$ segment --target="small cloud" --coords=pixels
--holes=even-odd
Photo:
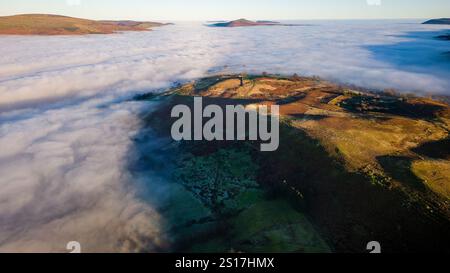
[[[82,4],[81,0],[66,0],[66,4],[69,6],[78,6]]]
[[[381,0],[366,0],[367,4],[367,5],[372,6],[381,6],[382,2]]]

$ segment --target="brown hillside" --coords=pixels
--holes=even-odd
[[[57,15],[39,14],[25,14],[23,15],[19,15],[0,17],[0,34],[19,35],[73,35],[96,34],[109,34],[121,31],[146,31],[153,27],[163,26],[164,24],[160,23],[148,22],[126,21],[98,21]]]

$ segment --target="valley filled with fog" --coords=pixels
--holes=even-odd
[[[151,92],[162,92],[173,85],[220,73],[269,73],[291,75],[318,76],[328,80],[374,89],[391,89],[421,95],[435,94],[450,95],[450,67],[449,42],[433,38],[446,32],[446,26],[421,25],[419,21],[393,21],[319,21],[301,22],[308,25],[291,27],[215,28],[205,26],[201,23],[182,23],[158,28],[150,32],[132,32],[108,35],[68,36],[0,36],[0,79],[0,251],[65,251],[66,242],[80,240],[87,251],[162,251],[170,248],[170,240],[162,225],[164,217],[158,210],[166,202],[164,196],[170,189],[166,184],[166,175],[152,172],[137,178],[130,163],[134,160],[132,151],[136,137],[144,129],[139,116],[157,107],[157,102],[141,102],[130,100],[136,95]],[[147,139],[148,152],[160,145],[160,139]],[[157,159],[164,162],[164,154]]]

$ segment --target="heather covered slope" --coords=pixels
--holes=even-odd
[[[164,25],[165,24],[150,22],[124,21],[98,21],[76,18],[57,15],[37,14],[27,14],[21,15],[0,17],[0,34],[23,35],[72,35],[95,34],[110,34],[119,31],[142,31],[149,30],[150,28]]]
[[[197,90],[202,82],[195,85],[189,94],[221,98],[257,100],[269,104],[280,104],[281,114],[290,119],[291,124],[321,141],[330,154],[341,160],[349,171],[364,171],[386,177],[389,163],[384,159],[392,157],[403,157],[411,161],[411,171],[421,177],[423,186],[441,195],[445,199],[450,200],[450,182],[448,176],[450,171],[448,134],[450,127],[450,107],[444,103],[424,98],[372,93],[350,89],[316,79],[297,77],[293,79],[287,79],[267,77],[257,77],[244,80],[244,86],[240,86],[240,79],[232,78],[218,81],[207,88]],[[432,167],[434,175],[430,172],[417,170],[427,166]],[[430,149],[426,147],[433,147],[433,151],[426,156],[424,151]],[[441,156],[432,156],[437,153]]]
[[[230,200],[215,204],[223,229],[202,225],[195,227],[208,235],[185,241],[185,245],[195,245],[191,250],[200,251],[234,250],[239,251],[262,251],[307,252],[326,251],[327,247],[336,252],[365,252],[366,243],[375,239],[381,242],[384,252],[407,252],[450,251],[446,243],[450,238],[450,175],[449,144],[450,113],[448,105],[431,99],[368,92],[354,88],[348,88],[314,78],[265,76],[249,76],[244,78],[243,85],[236,75],[210,77],[176,88],[162,97],[146,96],[137,98],[143,100],[167,100],[168,104],[148,117],[149,126],[169,135],[170,129],[170,109],[175,104],[192,104],[192,96],[203,96],[204,105],[215,104],[222,106],[233,104],[279,104],[282,117],[280,148],[274,153],[259,153],[258,143],[212,142],[183,143],[178,147],[182,154],[177,173],[181,173],[182,185],[196,193],[201,192],[208,193],[217,190],[213,183],[197,183],[206,179],[202,174],[220,171],[220,176],[227,177],[243,166],[246,173],[241,177],[250,178],[252,183],[237,179],[243,183],[236,196],[225,194]],[[218,169],[213,166],[228,166],[245,158],[245,162],[241,162],[230,169]],[[277,248],[292,242],[296,238],[311,238],[292,243],[290,247]],[[275,222],[283,223],[289,229],[278,228]],[[228,153],[235,155],[234,159],[222,155]],[[201,195],[197,199],[205,201]]]

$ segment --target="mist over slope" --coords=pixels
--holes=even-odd
[[[0,251],[63,251],[67,241],[79,240],[88,251],[154,251],[168,248],[166,235],[161,226],[163,219],[157,212],[157,205],[137,197],[138,189],[126,164],[132,160],[129,150],[135,136],[141,128],[139,113],[156,105],[126,100],[136,94],[163,90],[175,82],[191,80],[213,73],[226,72],[273,73],[317,75],[330,79],[372,88],[395,88],[406,91],[450,94],[450,68],[439,57],[442,50],[449,49],[446,41],[411,38],[404,35],[412,31],[441,31],[442,27],[421,25],[409,22],[385,22],[369,22],[365,25],[353,22],[315,22],[315,26],[300,28],[287,27],[244,29],[218,29],[204,27],[198,23],[170,26],[150,32],[74,37],[0,37],[0,148],[0,186]],[[437,60],[433,62],[399,65],[398,59],[377,55],[387,45],[394,46],[402,42],[423,45],[429,55]],[[417,54],[415,46],[400,54]],[[368,46],[378,46],[376,51]],[[162,179],[156,176],[148,179]]]

